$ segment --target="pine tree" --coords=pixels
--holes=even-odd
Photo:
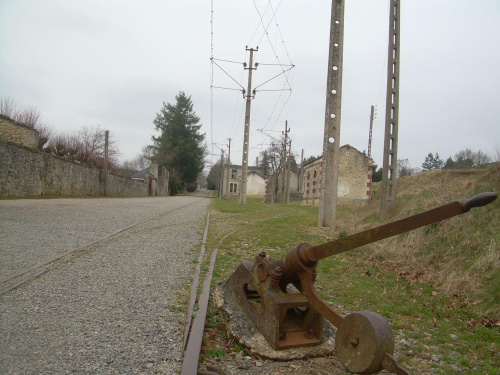
[[[443,169],[454,169],[455,167],[455,163],[451,157],[448,157],[448,158],[445,163],[443,167]]]
[[[161,134],[157,137],[153,136],[154,146],[155,151],[154,160],[161,166],[165,166],[170,172],[170,179],[169,183],[171,192],[174,194],[178,191],[182,191],[187,185],[196,183],[198,174],[201,172],[204,166],[204,159],[206,146],[203,142],[205,138],[205,134],[199,134],[201,126],[199,118],[193,110],[193,105],[191,101],[191,97],[186,96],[182,91],[175,97],[176,101],[175,105],[163,103],[163,107],[157,115],[154,121],[155,127]]]
[[[429,153],[424,162],[422,165],[422,169],[425,171],[429,171],[433,170],[440,169],[443,167],[444,161],[440,158],[438,153],[437,152],[435,157],[432,153]]]
[[[266,177],[270,175],[271,175],[270,160],[270,156],[268,151],[266,150],[265,150],[260,153],[260,163],[259,163],[262,170],[263,176]]]

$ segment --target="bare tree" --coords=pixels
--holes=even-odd
[[[38,131],[38,148],[43,149],[49,143],[50,139],[53,135],[53,128],[42,121],[42,116],[38,108],[34,106],[28,106],[18,110],[17,104],[10,96],[6,98],[0,98],[0,113],[8,117],[13,120],[23,124],[33,129]]]
[[[10,97],[1,97],[0,100],[0,114],[1,114],[15,120],[15,119],[17,112],[17,105],[13,99],[9,96]]]
[[[36,129],[41,123],[42,116],[38,108],[34,106],[28,106],[16,112],[15,120],[31,128]]]
[[[493,161],[498,162],[500,162],[500,145],[497,143],[496,142],[495,149],[493,159]]]
[[[150,164],[151,163],[149,159],[143,154],[145,153],[142,153],[138,155],[133,159],[124,161],[121,166],[122,168],[131,170],[136,171],[142,170],[147,168]]]
[[[397,162],[397,176],[399,177],[403,177],[412,175],[420,173],[420,169],[411,167],[411,166],[408,159],[398,159]]]
[[[490,156],[489,156],[480,150],[476,152],[474,156],[474,162],[476,166],[482,166],[490,162],[491,162],[491,160]]]
[[[454,167],[458,169],[462,169],[482,166],[485,164],[490,162],[491,160],[490,156],[489,156],[480,150],[480,151],[475,152],[467,148],[467,149],[459,151],[455,156]]]
[[[56,155],[71,161],[75,161],[102,168],[104,164],[105,131],[100,126],[92,127],[87,126],[78,132],[71,134],[60,134],[53,137],[46,149]],[[119,154],[114,138],[110,135],[108,142],[108,167],[111,169],[117,166]]]
[[[100,125],[99,125],[93,127],[89,126],[84,127],[79,133],[79,135],[82,145],[80,153],[79,160],[88,164],[100,167],[104,166],[105,131]],[[116,166],[118,163],[118,158],[120,154],[119,149],[118,151],[116,140],[111,133],[108,140],[108,161],[111,166]]]

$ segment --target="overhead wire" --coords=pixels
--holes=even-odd
[[[212,59],[211,58],[212,63],[216,65],[218,67],[232,80],[239,86],[244,90],[244,87],[238,82],[228,73],[218,64]]]
[[[258,9],[256,2],[253,0],[254,6],[260,18],[260,24],[264,30],[263,34],[259,41],[259,45],[264,36],[266,36],[269,43],[274,54],[278,64],[263,64],[259,63],[259,65],[275,65],[280,66],[282,72],[271,79],[273,79],[283,74],[285,78],[285,82],[282,90],[289,90],[289,95],[286,101],[285,100],[273,127],[278,122],[279,118],[291,95],[292,90],[289,78],[291,72],[291,68],[285,70],[284,67],[294,67],[290,57],[280,30],[276,15],[276,12],[279,8],[283,0],[281,0],[275,10],[272,5],[271,0],[269,0],[265,10],[264,11],[264,15],[268,8],[270,8],[272,13],[272,17],[266,26],[264,23],[263,14]],[[290,64],[284,64],[280,61],[269,35],[268,29],[273,19],[274,19],[284,48]],[[265,127],[269,123],[279,104],[282,96],[281,93],[267,121]],[[260,87],[271,80],[269,80],[256,87]],[[270,90],[258,90],[261,91],[272,91]],[[289,89],[285,89],[287,85]]]
[[[270,22],[269,23],[267,27],[264,24],[263,16],[262,15],[259,10],[255,1],[256,0],[253,0],[254,5],[256,10],[259,15],[261,22],[262,26],[264,29],[264,34],[267,38],[271,48],[274,54],[276,59],[280,65],[283,71],[283,64],[282,64],[272,43],[269,36],[268,29]],[[275,16],[275,12],[273,12],[273,18],[276,19]],[[272,7],[272,6],[270,0],[268,4]],[[288,83],[288,80],[285,74],[285,79],[286,79]],[[280,3],[278,4],[281,4],[281,0]]]
[[[376,103],[376,106],[378,106],[380,99],[381,94],[383,89],[383,85],[384,77],[388,76],[387,75],[388,55],[389,54],[385,54],[384,63],[382,68],[382,72],[379,87],[379,91]],[[391,8],[391,6],[390,2],[387,2],[387,13],[389,13]]]
[[[270,81],[282,75],[284,76],[283,89],[271,89],[267,90],[261,89],[257,91],[280,91],[280,94],[268,119],[265,124],[266,128],[276,112],[278,114],[273,125],[270,127],[273,129],[290,98],[292,91],[290,76],[293,65],[283,37],[277,21],[276,13],[282,4],[282,0],[280,0],[275,9],[271,0],[268,1],[263,14],[259,10],[255,0],[253,0],[254,6],[259,16],[260,21],[252,35],[251,42],[261,26],[264,32],[258,42],[260,43],[265,35],[278,64],[259,63],[259,65],[270,66],[279,66],[281,70],[279,74],[259,85],[254,90],[264,85]],[[213,105],[213,89],[221,89],[237,91],[238,89],[218,86],[214,86],[214,64],[220,69],[243,90],[245,90],[242,84],[238,83],[231,75],[220,66],[217,62],[244,64],[237,61],[219,58],[219,57],[235,54],[240,52],[229,53],[215,57],[213,52],[214,34],[213,30],[214,26],[214,17],[213,0],[211,2],[211,52],[212,72],[211,89],[212,101],[211,128],[213,141]],[[269,28],[273,20],[274,20],[288,60],[291,64],[283,64],[271,39],[269,33]],[[241,108],[237,122],[238,126],[234,126],[238,111],[238,107],[242,104],[238,95],[235,105],[232,124],[228,135],[233,138],[234,144],[243,141],[234,138],[240,128],[240,124],[244,111],[244,104]],[[283,102],[283,91],[289,91],[287,98]],[[264,22],[264,17],[268,13],[270,17],[269,22]],[[277,110],[281,103],[282,105],[279,111]],[[243,79],[243,71],[241,80]]]
[[[241,124],[241,119],[243,112],[244,107],[245,106],[241,105],[240,114],[238,119],[236,123],[237,125],[233,136],[232,132],[234,127],[236,115],[237,115],[238,107],[241,97],[238,95],[236,98],[235,106],[233,114],[233,117],[229,134],[232,138],[235,136],[239,129]],[[240,81],[243,79],[244,71],[242,71],[241,74]]]
[[[216,58],[215,59],[212,55],[212,60],[221,61],[232,63],[240,64],[244,64],[242,62],[232,61],[233,60],[228,60]]]

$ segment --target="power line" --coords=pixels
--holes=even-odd
[[[277,11],[281,4],[282,0],[280,2],[278,5],[278,6],[275,11],[272,6],[271,0],[269,0],[269,5],[273,13],[273,17],[276,22],[276,27],[278,31],[279,35],[287,56],[291,64],[293,65],[286,46],[283,36],[282,36],[276,16],[276,12]]]
[[[212,55],[212,60],[219,61],[227,62],[232,63],[239,64],[243,64],[243,62],[240,62],[231,60],[227,60],[223,59],[215,58]]]
[[[294,65],[293,65],[286,70],[285,70],[281,73],[280,73],[266,81],[260,85],[254,88],[254,91],[256,91],[256,89],[264,85],[274,79],[281,75],[285,74],[288,71],[294,68]],[[258,90],[261,91],[266,91],[266,90]],[[289,90],[291,91],[291,86]],[[276,89],[275,91],[277,91]],[[282,89],[281,91],[283,91]]]
[[[238,82],[228,73],[219,65],[215,62],[213,58],[211,58],[212,63],[214,64],[218,67],[232,80],[239,86],[240,86],[243,91],[245,90],[243,86]]]
[[[276,59],[280,65],[283,71],[283,65],[279,59],[272,42],[271,41],[269,37],[269,34],[265,25],[264,24],[263,17],[259,10],[255,1],[256,0],[253,0],[255,8],[259,14],[262,26],[264,28],[264,32],[267,38],[272,50],[274,54]],[[288,80],[286,76],[285,77],[285,78],[288,84]],[[270,2],[267,4],[270,5]],[[281,0],[280,3],[281,5]]]
[[[272,6],[271,0],[269,0],[264,13],[265,14],[269,6],[272,12],[272,17],[266,27],[264,23],[263,16],[260,12],[255,1],[254,1],[254,5],[259,15],[260,19],[260,23],[264,29],[264,33],[259,41],[259,44],[265,34],[266,36],[277,61],[278,61],[278,64],[259,64],[262,65],[279,65],[282,71],[283,72],[272,78],[275,78],[280,75],[283,74],[285,78],[285,83],[282,90],[287,90],[284,88],[288,85],[290,93],[287,99],[283,104],[282,110],[281,109],[273,127],[275,126],[279,119],[279,117],[284,109],[291,95],[291,91],[292,91],[290,82],[289,77],[291,70],[294,66],[291,61],[286,45],[280,31],[276,15],[276,12],[280,6],[282,1],[280,1],[275,11]],[[286,65],[281,62],[271,41],[269,36],[268,29],[271,23],[272,19],[274,19],[284,48],[287,56],[291,64],[290,65]],[[272,111],[271,114],[266,122],[266,126],[269,123],[280,101],[282,95],[280,94]],[[257,87],[257,88],[270,81],[269,80]],[[291,68],[285,70],[284,67],[291,67]],[[272,91],[270,90],[258,90],[261,91]]]

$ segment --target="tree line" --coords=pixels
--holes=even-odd
[[[458,169],[479,168],[485,166],[485,165],[494,161],[500,161],[500,152],[497,150],[496,158],[489,155],[480,150],[475,152],[468,148],[467,148],[456,153],[453,158],[450,156],[445,160],[441,159],[438,152],[434,153],[429,153],[426,157],[420,168],[413,168],[407,159],[398,159],[398,177],[402,177],[420,173],[421,172],[443,169]]]

